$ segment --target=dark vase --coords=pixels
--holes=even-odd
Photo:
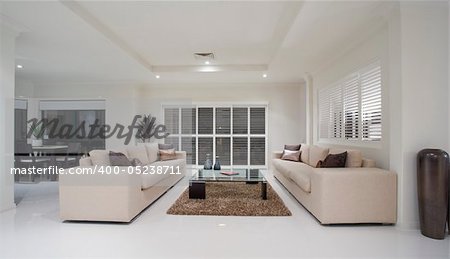
[[[421,233],[426,236],[435,239],[445,239],[447,217],[449,202],[449,195],[448,184],[449,186],[448,171],[449,156],[445,151],[437,149],[424,149],[419,152],[417,156],[417,182],[419,209],[419,214]]]
[[[219,161],[219,156],[216,156],[216,160],[214,166],[214,170],[221,170],[220,159]]]

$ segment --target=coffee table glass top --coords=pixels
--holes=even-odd
[[[199,169],[192,177],[189,181],[196,181],[217,182],[221,181],[226,182],[265,182],[266,180],[260,170],[261,169],[231,169],[215,170],[211,170]],[[222,173],[233,172],[238,173],[234,175],[226,175]]]

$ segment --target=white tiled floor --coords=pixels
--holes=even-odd
[[[17,209],[5,212],[0,214],[0,258],[84,258],[88,257],[125,258],[293,258],[303,257],[404,258],[450,258],[450,237],[442,241],[433,240],[420,235],[419,231],[404,231],[392,226],[322,226],[269,175],[269,181],[294,215],[290,217],[228,217],[182,216],[165,215],[165,212],[187,186],[186,178],[145,211],[131,224],[63,223],[58,219],[58,190],[57,183],[43,183],[32,185],[17,185],[16,193],[23,198],[18,205]]]

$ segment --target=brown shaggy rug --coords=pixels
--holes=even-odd
[[[206,199],[189,199],[188,189],[187,188],[167,212],[167,214],[178,215],[204,215],[227,216],[291,216],[291,213],[280,198],[268,183],[267,186],[267,200],[262,200],[261,195],[261,184],[229,183],[206,183]]]

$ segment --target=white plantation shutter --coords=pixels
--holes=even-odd
[[[352,74],[340,83],[327,88],[321,89],[318,96],[319,100],[319,137],[322,139],[341,139],[348,140],[379,141],[382,137],[382,88],[381,67],[379,62],[375,62],[369,66],[358,71]]]
[[[265,134],[265,108],[252,108],[254,107],[250,108],[250,133],[253,134]]]
[[[246,137],[233,137],[233,165],[247,165],[248,163],[248,138]]]
[[[331,137],[332,138],[341,138],[342,136],[343,115],[342,111],[343,107],[342,98],[342,89],[339,85],[339,87],[334,87],[330,89],[330,116],[331,118],[329,126]]]
[[[211,137],[199,137],[198,140],[198,163],[199,165],[203,165],[206,160],[207,154],[210,154],[210,158],[212,162],[213,160],[213,138]]]
[[[232,163],[230,162],[231,156],[231,144],[230,137],[217,137],[216,140],[216,156],[218,156],[221,165],[229,165]]]
[[[347,80],[343,83],[344,113],[344,133],[346,139],[359,139],[359,114],[360,106],[359,108],[360,96],[359,81],[359,77],[357,74],[352,76]]]
[[[231,108],[216,108],[216,134],[230,134],[231,124]]]
[[[207,154],[209,154],[213,163],[217,155],[218,156],[222,166],[239,166],[243,167],[252,166],[258,167],[266,166],[267,139],[266,118],[267,106],[261,105],[250,106],[240,104],[237,106],[230,105],[227,107],[216,105],[197,107],[164,107],[164,121],[171,135],[165,139],[165,143],[169,143],[174,144],[175,148],[181,150],[186,151],[186,162],[190,165],[194,165],[203,166]]]
[[[330,138],[329,134],[330,114],[330,93],[329,89],[322,89],[319,93],[319,124],[320,132],[319,134],[320,138]]]
[[[265,138],[261,137],[251,137],[250,140],[250,164],[253,165],[264,165],[265,163]]]
[[[213,117],[214,115],[213,108],[205,108],[201,107],[203,108],[198,108],[198,133],[201,134],[213,134]]]
[[[233,109],[233,134],[247,134],[248,132],[248,108],[236,107],[234,108]]]
[[[362,117],[362,140],[369,141],[377,141],[381,140],[382,129],[381,124],[382,115],[382,111],[381,78],[381,68],[379,64],[370,67],[366,70],[361,73],[361,95]]]
[[[181,133],[184,134],[195,134],[196,132],[196,109],[194,108],[181,108]]]
[[[181,150],[186,152],[186,160],[187,164],[195,164],[197,163],[196,158],[196,138],[194,137],[182,137],[181,140]]]
[[[179,132],[179,108],[166,108],[164,111],[164,124],[166,127],[168,133],[173,134],[178,134]]]

